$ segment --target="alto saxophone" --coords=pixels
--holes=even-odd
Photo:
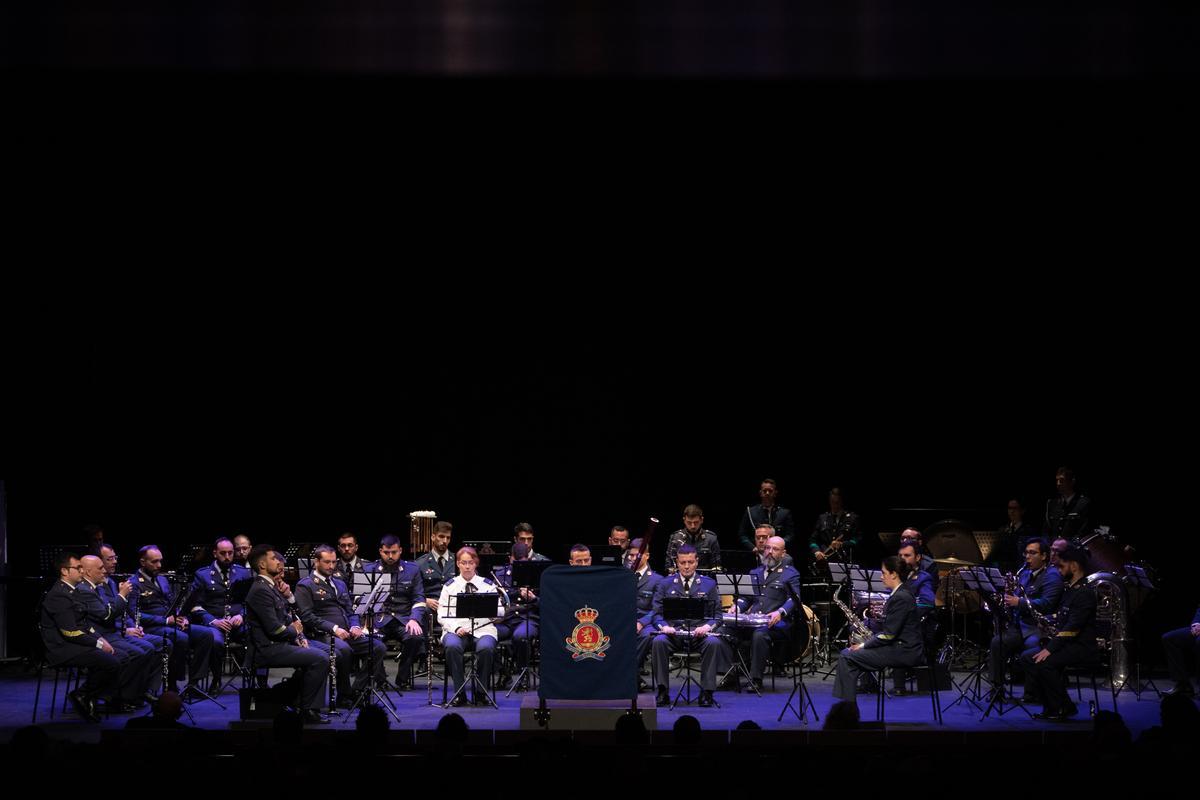
[[[843,613],[846,616],[847,622],[851,629],[849,641],[852,646],[864,644],[873,634],[866,625],[855,613],[839,600],[837,596],[840,592],[842,587],[839,585],[838,591],[833,595],[832,600]]]

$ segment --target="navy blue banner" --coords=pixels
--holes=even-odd
[[[627,569],[609,566],[575,567],[555,565],[542,574],[540,589],[541,677],[538,696],[549,699],[631,699],[636,696],[636,574]]]

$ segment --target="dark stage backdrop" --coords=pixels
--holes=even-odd
[[[1096,337],[1064,359],[1055,347],[966,346],[941,332],[882,339],[853,350],[826,338],[767,339],[738,348],[716,339],[614,337],[603,344],[533,329],[465,348],[422,334],[381,345],[311,334],[172,345],[109,336],[58,354],[43,370],[66,391],[49,399],[24,437],[30,469],[7,480],[10,561],[17,574],[34,575],[36,543],[81,540],[85,523],[101,523],[131,569],[136,546],[155,541],[172,553],[184,544],[244,531],[256,542],[332,541],[340,530],[356,532],[369,558],[380,534],[397,533],[407,542],[407,511],[430,508],[455,525],[455,538],[510,539],[515,522],[533,523],[538,550],[551,553],[573,542],[603,543],[610,525],[622,522],[638,536],[651,514],[662,520],[654,564],[687,503],[699,503],[725,547],[735,547],[736,524],[764,476],[774,477],[805,538],[832,485],[842,486],[868,533],[938,520],[950,510],[977,528],[999,528],[1009,496],[1021,496],[1035,520],[1052,492],[1055,467],[1072,464],[1098,507],[1097,517],[1164,569],[1181,604],[1194,603],[1184,567],[1197,550],[1182,530],[1186,509],[1161,448],[1179,435],[1183,394],[1144,391],[1141,376],[1155,372],[1156,361]]]

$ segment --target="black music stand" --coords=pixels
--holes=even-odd
[[[370,590],[364,594],[355,606],[354,611],[361,619],[366,614],[368,643],[368,662],[367,666],[369,678],[366,691],[361,691],[344,717],[343,724],[349,721],[353,711],[361,705],[369,698],[373,698],[399,723],[400,719],[391,700],[387,695],[389,690],[395,690],[399,696],[399,690],[384,681],[381,687],[375,676],[376,657],[373,642],[377,635],[374,630],[375,615],[381,613],[387,601],[391,588],[391,581],[380,579],[390,574],[385,572],[369,573],[355,572],[369,582],[374,578]],[[330,647],[334,647],[331,640]]]
[[[158,573],[167,579],[168,585],[172,587],[171,601],[167,616],[175,618],[175,624],[171,626],[172,649],[178,646],[178,619],[182,616],[187,619],[182,609],[191,595],[190,584],[190,573],[183,572],[177,573]],[[188,680],[180,696],[182,707],[186,710],[189,704],[203,700],[211,701],[223,710],[227,708],[213,696],[199,688],[193,681],[194,676],[189,671]],[[195,721],[189,710],[188,717],[194,726]],[[164,649],[166,645],[166,637],[164,632]],[[154,713],[152,708],[148,715]],[[166,690],[165,683],[162,691]]]
[[[592,558],[592,562],[594,566],[606,565],[607,566],[623,566],[623,562],[625,550],[621,546],[605,544],[603,545],[588,545]]]
[[[820,720],[811,696],[804,683],[803,653],[792,662],[793,687],[776,721],[781,722],[787,710],[791,709],[801,722],[807,725],[806,708],[811,709],[815,722]],[[793,601],[793,611],[789,633],[789,647],[794,648],[799,624],[807,624],[804,614],[802,598],[796,595],[786,581],[785,586]],[[800,707],[798,711],[791,703],[798,693]],[[810,652],[816,653],[815,643],[810,643]]]
[[[680,621],[683,633],[673,634],[685,637],[685,679],[670,707],[672,711],[678,703],[680,698],[686,696],[685,703],[691,705],[690,688],[692,684],[699,685],[692,676],[693,668],[691,664],[692,644],[694,637],[693,633],[694,627],[688,627],[688,622],[706,619],[706,597],[664,597],[662,617],[669,621]]]
[[[513,562],[510,574],[510,580],[515,591],[519,592],[523,588],[535,593],[540,589],[540,578],[547,568],[554,564],[549,561],[537,561],[523,560]],[[539,678],[537,670],[533,662],[532,641],[530,645],[531,650],[529,663],[513,678],[512,685],[504,697],[508,698],[528,673],[530,690],[536,689]],[[518,609],[515,617],[519,627],[522,612]],[[526,610],[526,620],[532,610]]]
[[[478,619],[489,620],[497,616],[500,596],[495,592],[466,592],[448,596],[448,600],[454,604],[454,612],[447,611],[447,616],[454,618],[471,620],[471,636],[476,648],[474,658],[462,684],[448,700],[443,700],[442,708],[451,707],[457,698],[465,694],[467,687],[471,687],[473,700],[482,691],[483,696],[493,708],[499,708],[495,699],[479,677],[476,668],[478,657],[478,641],[474,631],[481,626],[476,623]]]

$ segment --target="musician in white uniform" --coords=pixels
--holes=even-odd
[[[463,653],[468,650],[476,651],[476,670],[483,687],[489,686],[498,632],[491,618],[464,618],[451,615],[457,613],[457,595],[467,593],[496,593],[496,586],[476,573],[480,559],[474,548],[462,547],[455,553],[459,573],[454,579],[442,587],[437,614],[443,629],[442,641],[447,663],[456,694],[450,705],[466,705],[466,691],[461,691],[464,680]],[[476,695],[471,699],[476,705],[487,703],[487,697]]]

